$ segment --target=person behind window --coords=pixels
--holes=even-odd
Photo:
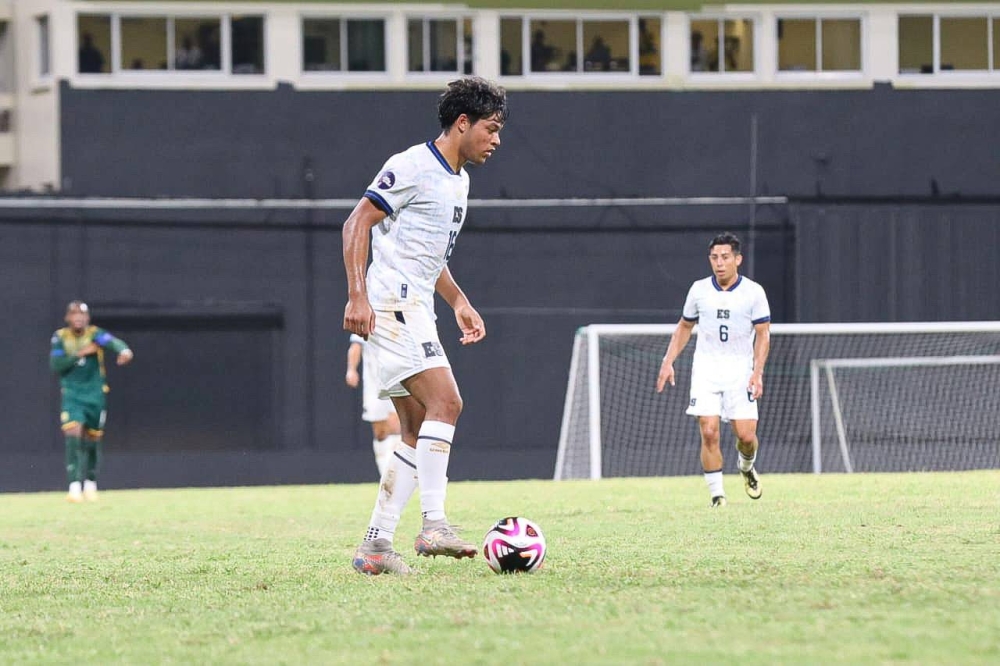
[[[203,56],[200,48],[194,44],[190,36],[184,36],[181,47],[177,49],[175,60],[175,68],[179,70],[185,70],[200,69],[202,65]]]
[[[78,56],[79,60],[78,65],[80,73],[102,73],[104,64],[104,57],[100,50],[95,47],[93,43],[93,36],[89,33],[84,33],[82,37],[82,44],[79,50]]]
[[[543,30],[539,29],[533,33],[531,48],[531,67],[532,71],[547,71],[555,55],[555,49],[544,41],[546,38]]]
[[[609,48],[601,35],[596,35],[585,57],[585,67],[587,71],[606,71],[610,70],[611,62],[611,53]]]
[[[699,31],[692,31],[691,38],[690,69],[693,72],[707,71],[708,67],[708,55],[703,43],[703,34]]]

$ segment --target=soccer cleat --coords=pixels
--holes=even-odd
[[[83,490],[83,496],[87,501],[94,502],[98,501],[97,483],[90,480],[84,481]]]
[[[384,573],[390,573],[400,575],[408,575],[415,572],[404,562],[399,554],[393,550],[391,543],[386,539],[375,539],[377,540],[363,542],[356,550],[352,563],[355,570],[366,575],[378,575]]]
[[[746,494],[752,499],[759,499],[763,493],[760,484],[760,477],[752,466],[750,470],[745,472],[741,471],[741,475],[743,476]]]
[[[69,489],[66,497],[66,501],[72,503],[82,503],[84,500],[80,482],[74,482],[69,485]]]
[[[712,498],[711,506],[712,508],[723,507],[727,506],[727,498],[723,495],[719,495],[721,496],[716,496]]]
[[[436,556],[440,555],[460,559],[466,557],[473,558],[478,550],[477,546],[460,538],[455,531],[453,527],[443,520],[426,522],[420,534],[416,537],[414,547],[418,555],[427,556]]]

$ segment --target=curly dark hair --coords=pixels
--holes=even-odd
[[[730,245],[734,255],[738,255],[741,254],[741,242],[737,236],[730,232],[723,232],[712,239],[709,246],[709,252],[714,246],[721,245]]]
[[[461,114],[468,115],[473,124],[484,118],[495,117],[501,123],[505,123],[509,113],[505,88],[480,77],[468,76],[450,82],[438,101],[438,116],[442,128],[446,130],[451,127]]]

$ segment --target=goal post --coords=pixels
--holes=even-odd
[[[764,377],[765,394],[760,403],[761,463],[769,472],[890,471],[1000,468],[1000,322],[945,322],[933,323],[861,324],[772,324],[771,351]],[[677,385],[655,394],[656,375],[675,325],[596,325],[581,328],[574,339],[554,479],[700,474],[697,420],[686,415],[694,339],[675,364]],[[729,466],[736,457],[729,428],[723,430],[723,452]]]

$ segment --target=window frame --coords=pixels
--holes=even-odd
[[[501,11],[498,16],[497,48],[502,49],[502,40],[499,32],[503,19],[521,19],[521,54],[522,74],[497,75],[502,81],[528,83],[535,85],[554,83],[558,85],[577,84],[583,81],[597,83],[647,85],[662,81],[667,72],[665,13],[647,10],[594,12],[550,11],[529,12]],[[575,21],[577,60],[581,68],[576,71],[535,72],[531,70],[531,24],[538,21]],[[629,44],[628,52],[629,69],[613,71],[587,71],[582,68],[587,46],[583,43],[584,22],[623,22],[627,24]],[[640,19],[659,18],[660,73],[641,75],[639,59],[639,33],[638,22]]]
[[[895,75],[900,81],[934,83],[953,81],[986,81],[1000,77],[1000,66],[994,66],[997,57],[993,49],[995,37],[994,26],[1000,19],[1000,11],[978,10],[974,9],[964,10],[924,11],[914,8],[898,11],[896,23],[897,41],[899,37],[899,20],[905,17],[930,17],[932,21],[932,69],[931,73],[911,72],[902,72],[897,59]],[[986,45],[987,69],[973,70],[941,70],[941,28],[940,23],[942,19],[985,19],[987,24]]]
[[[475,75],[475,14],[468,12],[426,12],[414,13],[410,11],[405,11],[402,18],[406,40],[402,50],[404,54],[404,77],[415,81],[453,79],[458,76],[464,76],[465,48],[465,20],[471,20],[473,31],[473,47],[471,57],[473,64],[473,75]],[[430,43],[430,21],[454,20],[456,24],[456,70],[430,70],[429,66],[431,62]],[[415,20],[421,21],[422,46],[422,59],[425,70],[409,70],[409,23]]]
[[[756,13],[746,12],[727,13],[713,12],[704,13],[690,13],[686,15],[686,30],[685,69],[688,80],[698,84],[717,82],[743,82],[760,80],[761,76],[760,52],[762,16]],[[748,71],[691,71],[690,66],[690,38],[692,30],[692,21],[716,21],[718,31],[724,31],[724,21],[751,21],[753,26],[752,32],[754,49],[753,68]]]
[[[105,73],[81,73],[77,62],[73,75],[82,81],[127,83],[135,85],[152,82],[207,81],[244,81],[255,83],[266,80],[269,75],[268,66],[268,24],[269,16],[267,12],[212,11],[188,7],[172,11],[165,11],[151,8],[137,7],[113,11],[96,11],[89,8],[76,10],[74,14],[73,48],[75,53],[80,49],[79,20],[81,16],[108,16],[110,20],[110,40],[109,71]],[[123,67],[122,38],[122,19],[164,19],[166,23],[165,29],[167,69],[152,69],[134,70]],[[220,68],[216,70],[206,70],[176,69],[176,31],[175,22],[179,20],[215,19],[219,21]],[[262,42],[263,72],[251,74],[237,74],[232,71],[232,21],[234,17],[260,17],[263,21]]]
[[[869,63],[868,50],[869,31],[867,17],[864,12],[851,11],[835,12],[813,12],[780,10],[774,13],[774,75],[776,80],[781,81],[808,80],[849,81],[868,78]],[[822,70],[823,55],[822,46],[822,24],[824,20],[859,20],[859,52],[860,68],[856,70]],[[778,32],[777,25],[780,20],[815,20],[816,69],[804,71],[784,70],[780,69],[780,41],[777,37]]]
[[[388,12],[334,12],[318,10],[304,10],[298,13],[299,42],[300,56],[298,64],[299,75],[308,83],[329,81],[363,79],[367,81],[384,81],[390,78],[390,50],[388,45],[392,14]],[[341,54],[342,62],[346,66],[348,62],[349,45],[347,39],[348,21],[366,21],[381,20],[383,28],[383,57],[386,67],[381,71],[339,69],[341,70],[306,70],[304,59],[304,20],[339,20],[341,24]]]

